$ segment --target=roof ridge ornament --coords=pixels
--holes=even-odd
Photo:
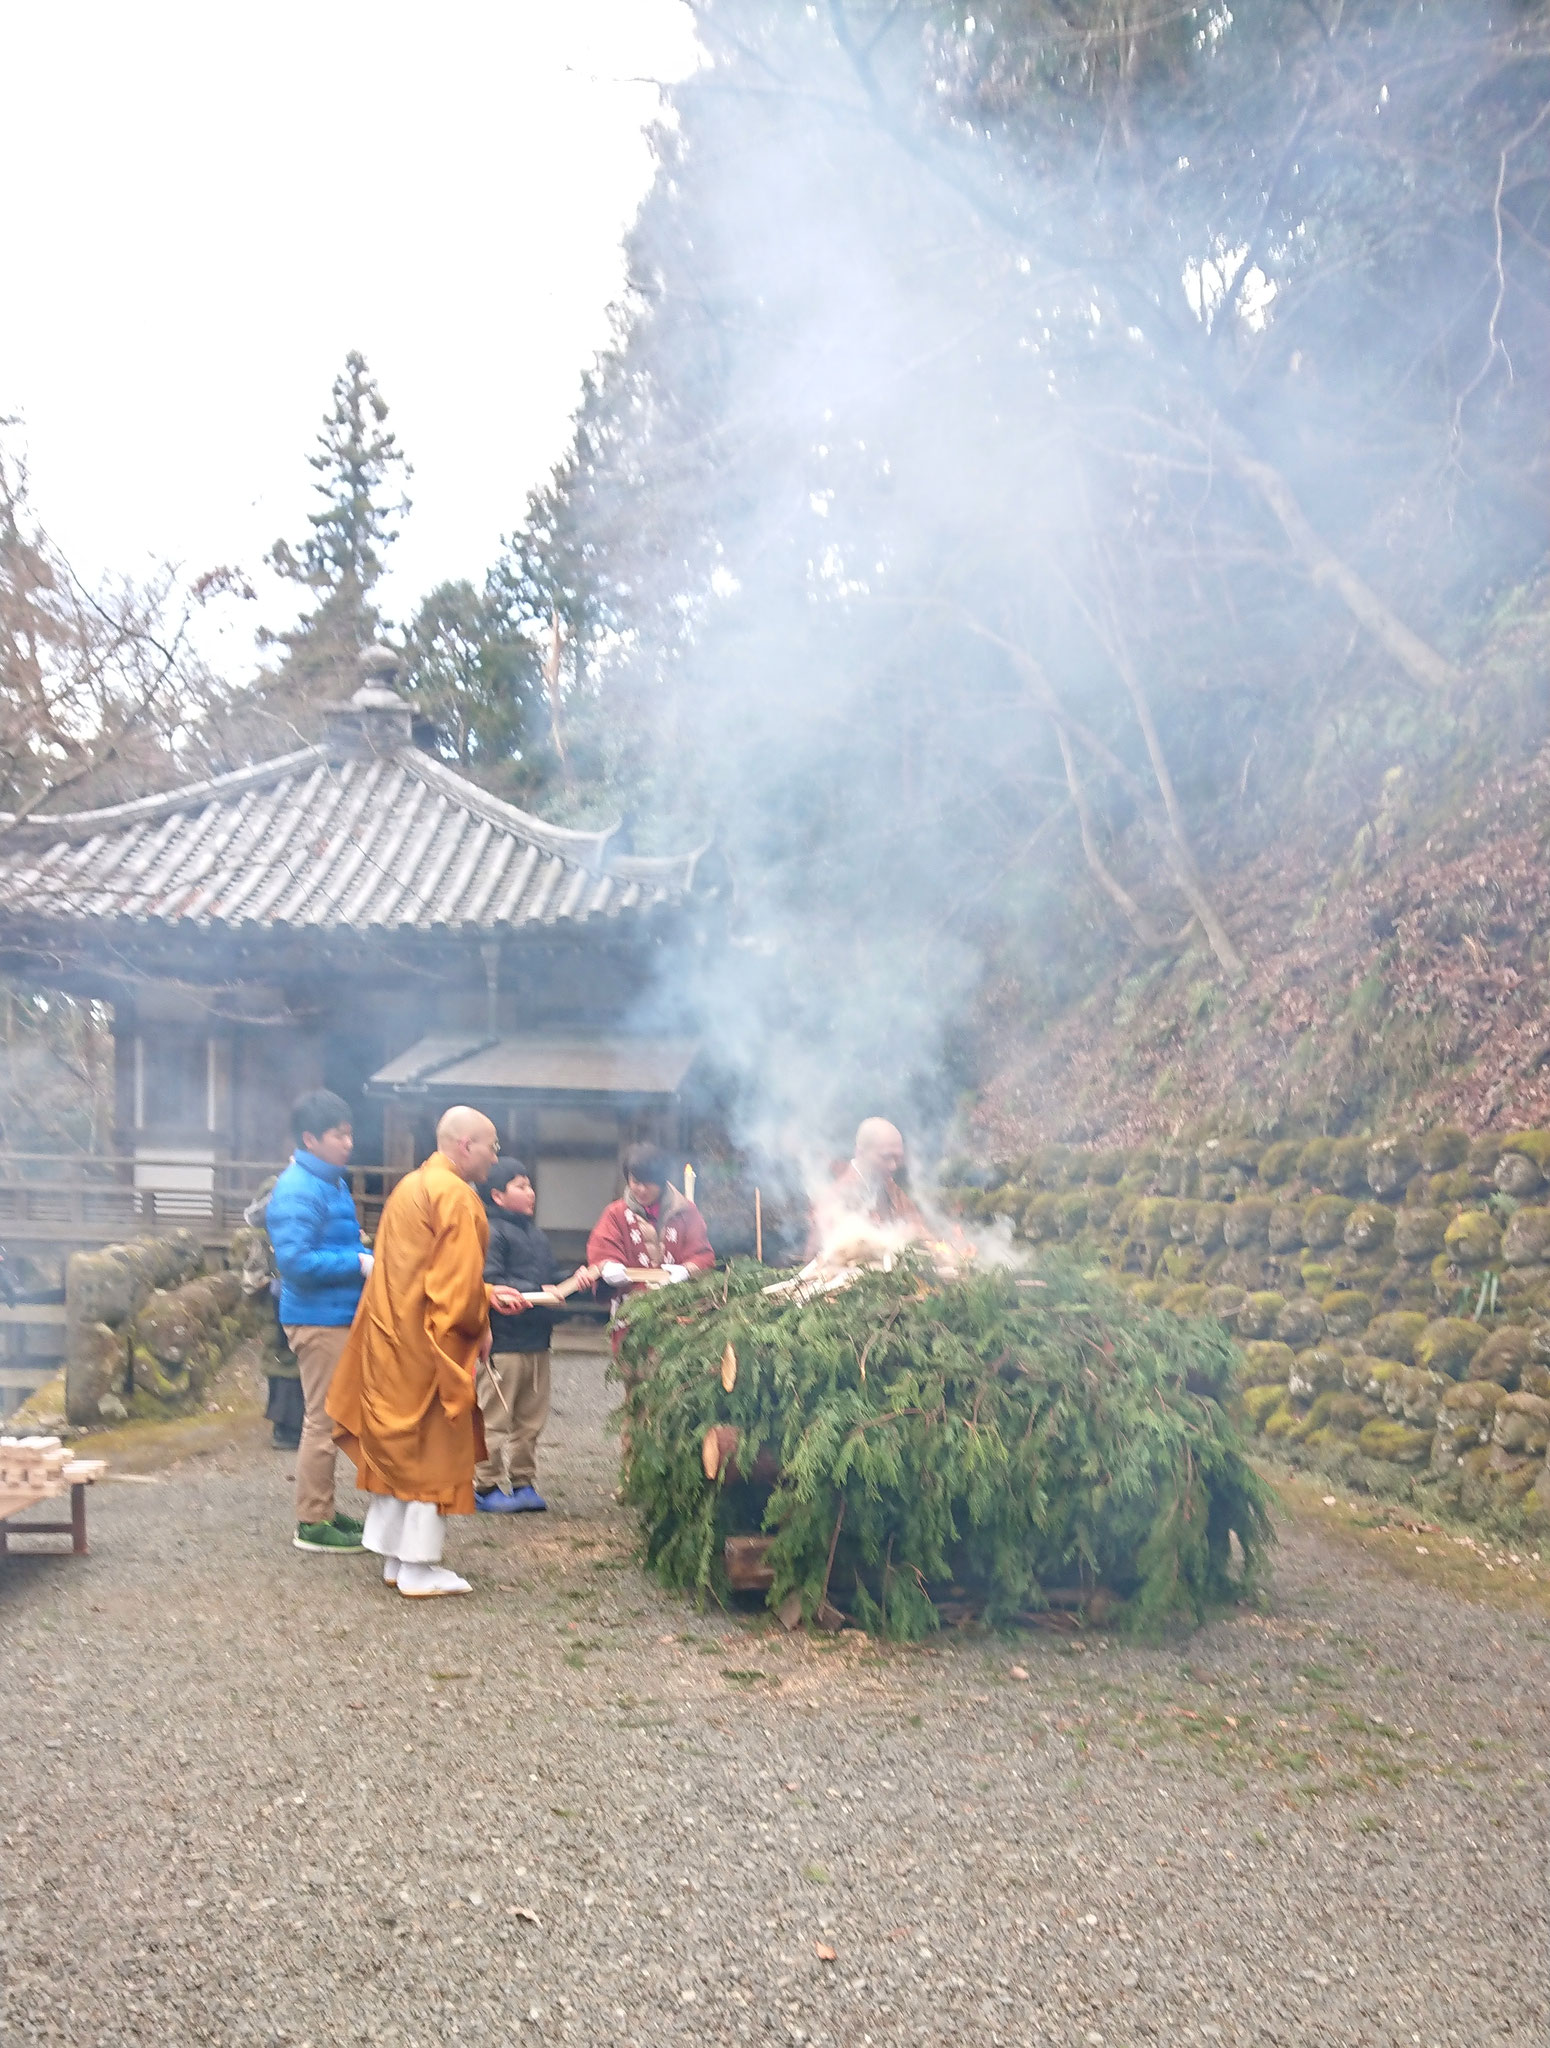
[[[356,665],[363,680],[346,703],[323,707],[326,750],[330,759],[336,763],[351,760],[369,761],[391,756],[413,744],[413,719],[410,705],[391,687],[400,673],[400,657],[391,649],[377,642],[363,650]]]

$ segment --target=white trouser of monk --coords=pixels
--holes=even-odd
[[[411,1502],[374,1495],[368,1507],[362,1541],[364,1549],[407,1563],[439,1564],[443,1557],[444,1519],[435,1503]]]

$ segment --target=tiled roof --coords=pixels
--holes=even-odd
[[[553,927],[636,914],[680,902],[691,887],[697,854],[665,858],[609,857],[610,830],[588,832],[553,826],[489,794],[411,745],[377,758],[335,760],[322,745],[168,793],[96,811],[26,820],[0,835],[0,919],[19,917],[280,931],[299,929],[501,931],[517,927]]]

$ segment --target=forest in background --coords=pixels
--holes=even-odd
[[[611,349],[586,379],[573,444],[482,580],[442,585],[396,627],[380,618],[378,585],[411,483],[366,362],[345,364],[315,456],[319,512],[268,564],[298,586],[300,615],[255,677],[213,677],[192,652],[198,607],[241,600],[241,570],[85,592],[31,522],[14,457],[0,478],[0,803],[15,813],[96,803],[301,744],[375,636],[391,640],[430,745],[504,796],[565,821],[623,816],[640,850],[712,841],[732,885],[738,946],[699,992],[709,1034],[763,1083],[743,1134],[768,1140],[882,1106],[922,1130],[977,1113],[998,1143],[1210,1124],[1343,1129],[1455,1087],[1485,1116],[1514,1114],[1537,1086],[1544,969],[1540,751],[1547,734],[1550,283],[1550,8],[1275,0],[1235,7],[1013,0],[969,8],[906,0],[696,0],[705,63],[671,94]]]

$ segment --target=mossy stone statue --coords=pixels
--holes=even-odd
[[[1365,1292],[1350,1290],[1332,1292],[1325,1296],[1321,1305],[1327,1333],[1332,1337],[1345,1337],[1358,1335],[1366,1329],[1372,1318],[1373,1303]]]
[[[1393,1241],[1395,1253],[1399,1258],[1419,1262],[1428,1261],[1443,1251],[1449,1219],[1447,1212],[1441,1208],[1403,1208],[1393,1218]]]
[[[1539,1162],[1526,1153],[1505,1147],[1496,1163],[1492,1177],[1494,1185],[1498,1190],[1516,1200],[1526,1200],[1543,1187],[1544,1179]]]
[[[1490,1381],[1508,1390],[1518,1388],[1523,1367],[1531,1361],[1529,1332],[1521,1327],[1508,1326],[1496,1331],[1475,1352],[1468,1363],[1467,1378],[1477,1381]]]
[[[1298,1141],[1281,1141],[1268,1146],[1261,1155],[1258,1165],[1258,1176],[1262,1184],[1271,1188],[1280,1187],[1296,1176],[1303,1145]]]
[[[1435,1423],[1436,1436],[1432,1459],[1432,1470],[1442,1472],[1454,1469],[1464,1454],[1489,1442],[1493,1431],[1495,1410],[1504,1394],[1494,1383],[1469,1382],[1447,1386],[1440,1400]]]
[[[1167,1196],[1156,1196],[1143,1199],[1137,1203],[1132,1219],[1132,1232],[1147,1243],[1161,1245],[1169,1241],[1175,1201]]]
[[[1485,1210],[1468,1210],[1455,1217],[1444,1233],[1444,1245],[1451,1260],[1458,1266],[1472,1268],[1490,1265],[1496,1260],[1501,1248],[1501,1233],[1493,1217]]]
[[[1550,1207],[1527,1206],[1517,1210],[1510,1218],[1502,1238],[1501,1253],[1506,1264],[1513,1267],[1523,1267],[1543,1263],[1550,1259]]]
[[[1464,1319],[1447,1317],[1430,1321],[1413,1344],[1414,1363],[1459,1380],[1465,1377],[1471,1361],[1486,1341],[1486,1333],[1478,1324]]]
[[[1105,1151],[1091,1156],[1088,1165],[1088,1180],[1102,1186],[1115,1186],[1124,1175],[1126,1168],[1126,1155],[1121,1151]]]
[[[1327,1426],[1337,1436],[1355,1438],[1368,1422],[1382,1418],[1383,1410],[1374,1403],[1349,1391],[1328,1396]]]
[[[1163,1305],[1172,1314],[1183,1317],[1194,1316],[1204,1312],[1210,1290],[1205,1284],[1197,1282],[1174,1287],[1166,1296]]]
[[[1315,1345],[1297,1351],[1288,1381],[1288,1393],[1295,1398],[1312,1399],[1321,1394],[1343,1390],[1346,1359],[1344,1354],[1329,1346]]]
[[[1430,1457],[1433,1439],[1431,1431],[1418,1429],[1401,1421],[1384,1419],[1371,1421],[1363,1429],[1358,1439],[1358,1447],[1363,1455],[1378,1461],[1408,1466],[1425,1464]]]
[[[1338,1193],[1353,1196],[1367,1189],[1367,1163],[1368,1141],[1362,1138],[1344,1138],[1336,1141],[1332,1148],[1328,1167],[1324,1178],[1328,1186]]]
[[[1321,1184],[1327,1181],[1330,1164],[1334,1150],[1334,1141],[1327,1137],[1319,1137],[1310,1140],[1303,1146],[1298,1159],[1298,1176],[1314,1184]]]
[[[1224,1244],[1224,1223],[1227,1212],[1225,1205],[1212,1202],[1199,1202],[1194,1205],[1192,1222],[1194,1241],[1201,1250],[1209,1253],[1217,1250]]]
[[[1197,1204],[1192,1200],[1180,1199],[1171,1204],[1168,1226],[1168,1234],[1176,1244],[1187,1244],[1193,1242]]]
[[[1305,1206],[1302,1219],[1304,1245],[1314,1249],[1331,1249],[1342,1242],[1345,1225],[1354,1206],[1352,1202],[1339,1195],[1316,1196]]]
[[[1085,1191],[1079,1190],[1057,1196],[1056,1214],[1058,1234],[1063,1241],[1070,1241],[1085,1227],[1088,1216],[1088,1197]]]
[[[1255,1291],[1247,1295],[1238,1314],[1236,1327],[1240,1337],[1250,1341],[1270,1339],[1278,1317],[1285,1306],[1285,1299],[1281,1294],[1269,1291]]]
[[[1245,1289],[1236,1285],[1217,1285],[1210,1288],[1206,1303],[1206,1312],[1214,1316],[1226,1326],[1236,1329],[1236,1318],[1246,1298]]]
[[[1492,1437],[1493,1442],[1505,1449],[1530,1455],[1543,1454],[1550,1445],[1550,1402],[1532,1393],[1520,1391],[1506,1394],[1497,1406]]]
[[[1267,1242],[1272,1253],[1283,1254],[1297,1251],[1303,1244],[1302,1204],[1286,1201],[1278,1201],[1273,1204],[1267,1228]]]
[[[1286,1392],[1284,1383],[1267,1383],[1247,1388],[1239,1398],[1240,1409],[1250,1429],[1257,1432],[1266,1428],[1269,1417],[1286,1406]],[[1295,1419],[1288,1409],[1289,1427]]]
[[[1394,1213],[1377,1202],[1358,1203],[1347,1218],[1343,1234],[1344,1245],[1353,1252],[1371,1254],[1386,1252],[1394,1239],[1396,1220]]]
[[[1413,1139],[1404,1134],[1375,1140],[1367,1149],[1365,1166],[1367,1187],[1381,1198],[1398,1198],[1421,1166],[1420,1152]]]
[[[1268,1198],[1246,1196],[1231,1204],[1224,1213],[1223,1228],[1225,1240],[1229,1248],[1238,1249],[1267,1245],[1269,1225],[1274,1206]]]
[[[1429,1318],[1422,1313],[1401,1311],[1380,1315],[1368,1326],[1365,1337],[1366,1348],[1375,1355],[1398,1360],[1408,1365],[1414,1362],[1416,1345],[1428,1326]]]
[[[1428,1185],[1428,1195],[1432,1203],[1449,1209],[1471,1199],[1476,1192],[1477,1181],[1466,1166],[1432,1175]]]
[[[1490,1179],[1501,1153],[1503,1141],[1498,1133],[1482,1133],[1471,1141],[1465,1164],[1469,1173],[1476,1178]]]
[[[1301,1351],[1316,1344],[1325,1333],[1325,1319],[1319,1304],[1309,1296],[1294,1298],[1284,1305],[1275,1321],[1274,1334],[1276,1340],[1290,1345],[1294,1351]]]
[[[1127,1290],[1134,1301],[1145,1307],[1159,1307],[1172,1289],[1172,1283],[1143,1279],[1132,1284]]]
[[[1417,1367],[1407,1367],[1390,1377],[1384,1387],[1384,1406],[1390,1414],[1428,1432],[1434,1428],[1442,1399],[1454,1383],[1445,1376]]]
[[[1243,1359],[1240,1369],[1240,1382],[1244,1387],[1270,1384],[1286,1386],[1294,1367],[1295,1356],[1290,1347],[1280,1343],[1267,1341],[1251,1341],[1243,1346]]]
[[[1422,1135],[1419,1144],[1420,1162],[1423,1169],[1430,1174],[1445,1172],[1465,1164],[1468,1158],[1470,1143],[1468,1133],[1458,1126],[1444,1125],[1433,1128]]]

